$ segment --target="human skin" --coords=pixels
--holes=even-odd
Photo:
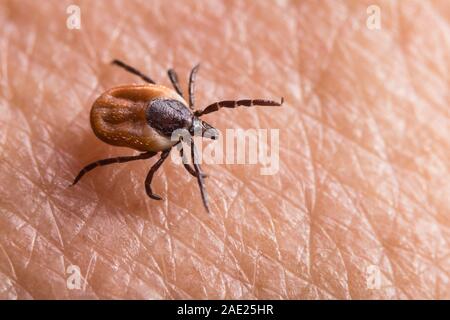
[[[71,30],[66,27],[68,1],[0,1],[0,298],[7,299],[362,299],[450,299],[450,165],[450,89],[450,1],[176,1],[75,1],[81,8],[81,30]],[[97,139],[90,128],[89,113],[93,101],[105,90],[116,85],[143,82],[138,78],[108,63],[116,57],[145,72],[159,83],[170,86],[165,70],[175,67],[186,93],[187,76],[194,63],[202,62],[196,85],[197,109],[224,98],[286,98],[282,108],[259,107],[221,110],[203,118],[222,131],[233,128],[280,129],[279,170],[275,175],[260,175],[260,165],[204,164],[212,214],[205,214],[197,183],[181,166],[167,160],[152,181],[153,190],[164,198],[161,202],[149,199],[144,192],[145,175],[157,158],[107,166],[88,173],[75,187],[68,187],[79,170],[89,162],[114,156],[137,154],[131,149],[110,146]],[[381,8],[381,30],[372,30],[366,26],[367,8],[374,3]],[[67,288],[70,266],[78,266],[82,277],[80,289]]]

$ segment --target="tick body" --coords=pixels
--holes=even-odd
[[[192,135],[199,131],[203,134],[210,129],[209,136],[216,129],[199,118],[203,115],[217,111],[221,108],[234,108],[238,106],[281,106],[283,102],[259,99],[229,100],[216,102],[201,110],[194,111],[195,96],[194,95],[195,79],[199,66],[193,67],[189,79],[189,102],[185,100],[178,81],[178,75],[171,69],[167,72],[175,90],[156,84],[153,80],[136,69],[118,60],[114,60],[112,63],[142,78],[146,83],[120,86],[107,90],[93,104],[90,115],[91,126],[96,136],[106,143],[117,146],[128,147],[140,151],[140,154],[133,156],[126,156],[99,160],[84,167],[75,178],[72,185],[76,184],[84,174],[99,166],[130,161],[148,159],[160,153],[160,158],[151,168],[145,180],[145,187],[147,195],[153,199],[161,201],[161,197],[152,192],[151,183],[153,176],[168,156],[173,147],[186,141],[172,139],[172,134],[175,130],[184,129]],[[188,172],[197,179],[200,188],[202,200],[205,207],[209,213],[208,200],[204,184],[205,177],[197,160],[194,140],[190,138],[192,166],[184,160],[183,148],[178,149],[183,160],[183,165]]]
[[[191,127],[192,114],[183,98],[174,91],[162,86],[149,84],[147,85],[129,85],[112,88],[101,95],[94,103],[90,113],[91,126],[96,136],[103,141],[112,145],[128,147],[141,151],[161,152],[170,148],[177,142],[170,139],[172,129],[187,128]]]

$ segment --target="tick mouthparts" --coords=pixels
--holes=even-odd
[[[217,140],[219,138],[219,134],[218,130],[207,123],[203,121],[202,122],[202,136],[206,138],[209,138],[213,140]]]
[[[219,138],[219,133],[217,129],[213,128],[212,129],[208,129],[208,134],[207,138],[210,138],[212,140],[218,140]]]

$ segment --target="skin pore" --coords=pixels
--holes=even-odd
[[[330,1],[179,1],[176,6],[166,1],[80,1],[81,30],[66,28],[68,1],[12,1],[2,0],[0,6],[0,216],[0,299],[106,298],[149,299],[329,299],[450,299],[450,250],[450,141],[449,80],[450,60],[450,5],[448,1],[376,1],[381,14],[381,30],[367,28],[368,8],[374,1],[352,0]],[[124,60],[163,85],[170,86],[166,69],[175,68],[186,96],[189,70],[201,61],[196,83],[196,105],[198,110],[218,100],[256,98],[276,99],[285,97],[283,108],[258,107],[221,110],[201,118],[223,132],[227,129],[279,129],[279,169],[274,175],[261,175],[259,165],[203,164],[212,214],[205,214],[196,180],[179,165],[168,159],[157,173],[151,186],[164,200],[149,200],[144,191],[144,177],[157,158],[103,167],[90,172],[74,188],[68,188],[76,173],[87,163],[104,158],[137,154],[131,149],[110,146],[95,138],[89,124],[89,111],[94,100],[104,91],[116,85],[143,82],[138,78],[108,63],[115,58]],[[82,273],[81,287],[69,289],[66,283],[74,268]]]

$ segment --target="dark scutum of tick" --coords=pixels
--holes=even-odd
[[[188,129],[192,126],[192,113],[188,108],[179,101],[171,99],[155,99],[150,101],[146,112],[146,116],[148,124],[159,132],[167,137],[171,136],[174,130],[185,128]]]

